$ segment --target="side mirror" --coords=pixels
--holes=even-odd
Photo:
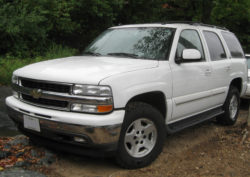
[[[184,49],[182,53],[182,59],[186,61],[191,60],[191,61],[194,60],[200,60],[201,58],[201,54],[199,50],[195,49]]]

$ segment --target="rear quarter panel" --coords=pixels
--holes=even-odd
[[[240,96],[243,96],[245,94],[247,87],[247,74],[248,72],[247,67],[247,63],[245,58],[235,58],[231,59],[232,63],[231,67],[232,69],[231,76],[231,80],[235,79],[236,78],[241,78],[242,80],[242,87],[241,91]]]

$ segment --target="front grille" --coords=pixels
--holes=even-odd
[[[22,93],[22,98],[25,102],[26,101],[36,104],[43,105],[49,107],[47,106],[54,107],[63,108],[67,108],[68,104],[68,102],[66,101],[60,101],[56,100],[44,99],[42,98],[36,99],[31,96],[23,94]]]
[[[66,85],[51,83],[45,83],[41,81],[36,81],[25,79],[21,79],[21,85],[24,87],[35,89],[40,89],[45,91],[49,91],[63,93],[70,93],[70,85]]]

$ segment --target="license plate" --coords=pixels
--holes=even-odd
[[[39,119],[26,115],[23,116],[24,124],[24,128],[30,129],[35,131],[40,132],[41,130],[40,131],[40,126]]]

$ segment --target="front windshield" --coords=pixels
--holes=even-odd
[[[125,28],[109,29],[104,32],[99,36],[85,49],[84,54],[88,54],[104,56],[110,55],[111,56],[117,56],[146,59],[154,59],[152,60],[166,59],[168,53],[171,47],[172,39],[175,29],[170,28],[150,27],[145,28],[139,27],[141,28]]]
[[[247,61],[248,69],[250,69],[250,56],[246,56]]]

